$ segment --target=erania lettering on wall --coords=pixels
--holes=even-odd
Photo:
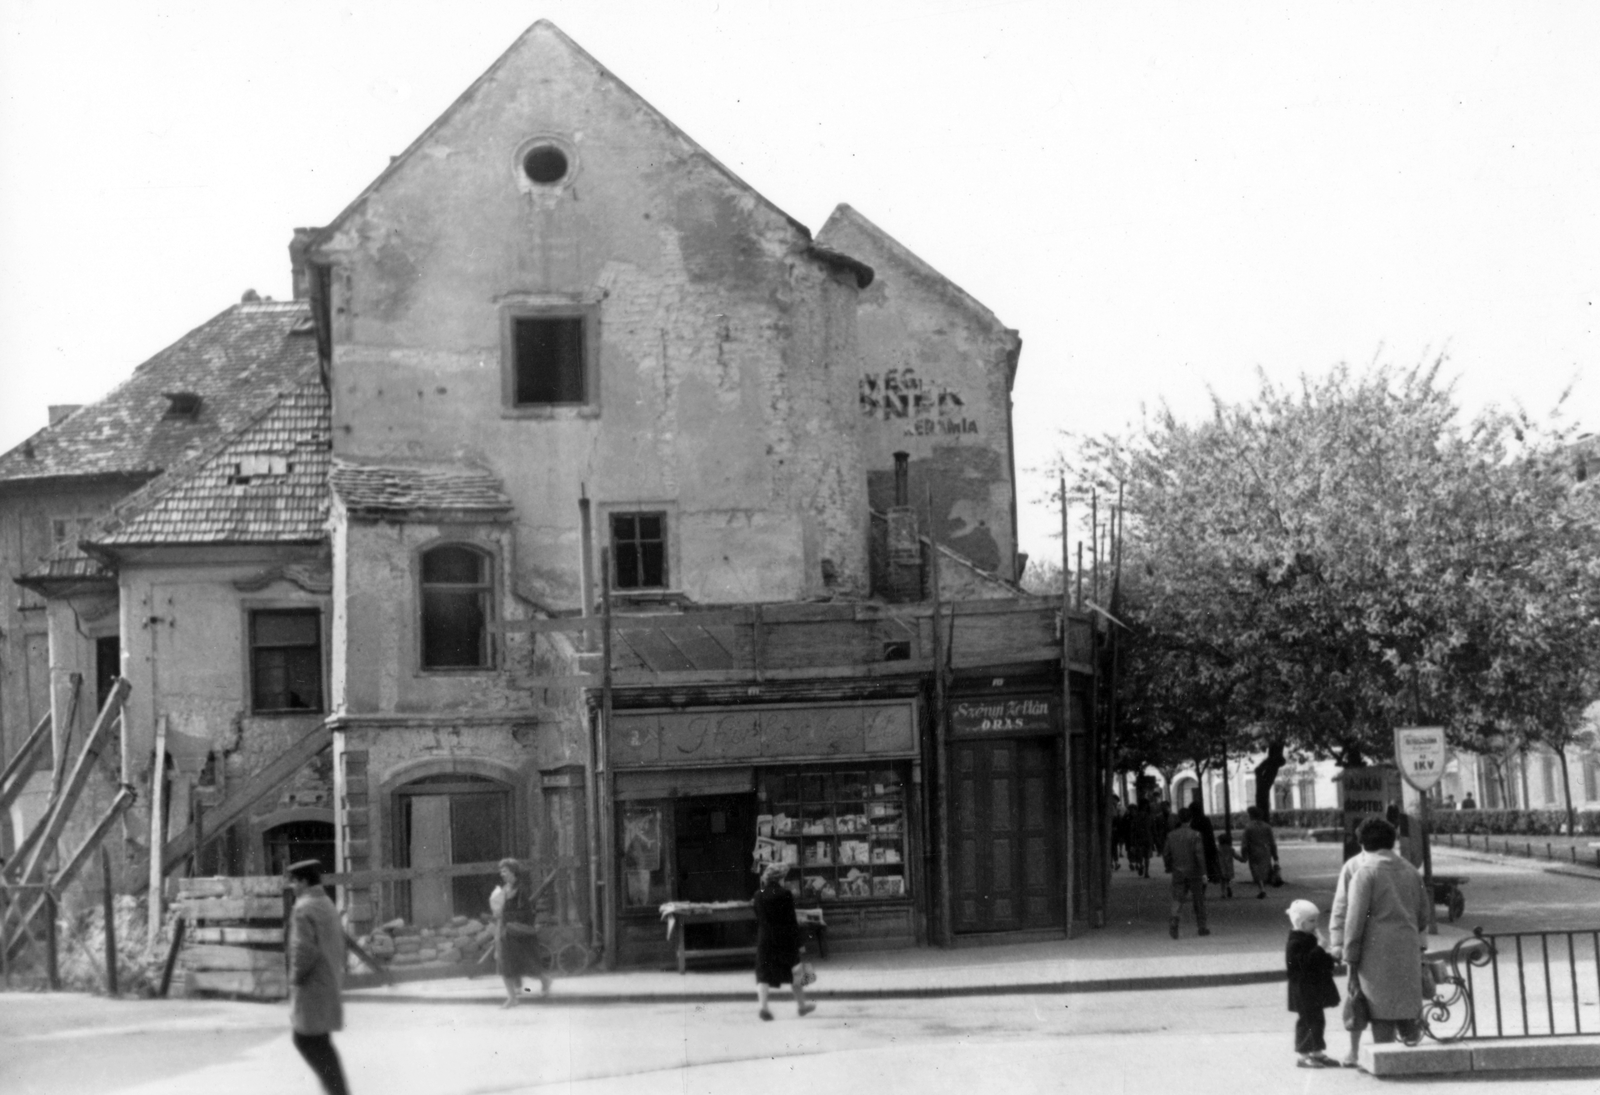
[[[964,416],[965,402],[958,390],[944,386],[929,388],[911,367],[862,374],[859,389],[859,406],[865,416],[886,421],[905,420],[904,436],[979,434],[977,422]]]
[[[1022,697],[992,697],[953,701],[950,708],[950,725],[952,736],[1047,733],[1054,732],[1059,724],[1055,714],[1060,706],[1056,697],[1042,695]]]

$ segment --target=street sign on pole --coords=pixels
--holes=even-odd
[[[1395,730],[1395,754],[1396,764],[1402,776],[1414,789],[1426,795],[1442,778],[1447,758],[1444,727],[1400,727]]]
[[[1447,758],[1447,747],[1443,727],[1400,727],[1395,730],[1395,746],[1396,764],[1402,776],[1421,796],[1421,834],[1424,884],[1428,895],[1426,931],[1430,934],[1438,934],[1433,897],[1433,873],[1428,837],[1430,806],[1430,793],[1442,778]]]

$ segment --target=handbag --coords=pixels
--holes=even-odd
[[[1346,998],[1342,1010],[1343,1027],[1348,1031],[1360,1031],[1367,1028],[1371,1023],[1370,1006],[1360,987],[1356,974],[1352,971],[1348,985]]]
[[[1284,885],[1284,881],[1279,867],[1277,863],[1273,863],[1269,871],[1267,878],[1267,884],[1276,887],[1280,887]]]
[[[816,982],[816,975],[812,963],[803,960],[792,967],[792,984],[799,989],[812,984]]]
[[[1432,1001],[1438,993],[1438,979],[1435,974],[1431,962],[1424,960],[1421,964],[1421,995],[1424,1002]]]

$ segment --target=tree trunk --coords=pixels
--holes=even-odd
[[[1286,764],[1285,749],[1283,740],[1275,740],[1269,744],[1268,752],[1254,770],[1256,785],[1255,789],[1256,805],[1269,819],[1271,814],[1271,790],[1279,772]]]
[[[1567,832],[1569,836],[1576,833],[1575,812],[1572,799],[1567,756],[1564,747],[1556,751],[1559,760],[1562,780],[1562,789],[1564,798],[1567,821]]]

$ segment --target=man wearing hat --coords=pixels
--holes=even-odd
[[[331,1040],[331,1032],[342,1029],[342,1004],[340,994],[346,962],[343,930],[336,910],[321,886],[322,866],[316,859],[291,863],[286,872],[296,896],[290,923],[289,944],[290,1011],[293,1044],[314,1071],[327,1095],[348,1095],[341,1062]]]

